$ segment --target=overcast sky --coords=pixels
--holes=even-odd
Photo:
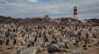
[[[99,20],[99,0],[0,0],[0,15],[6,16],[10,16],[15,18],[19,18],[34,17],[44,17],[45,14],[46,16],[46,14],[50,16],[50,18],[54,18],[67,17],[73,17],[73,12],[74,6],[77,6],[78,12],[78,17],[79,19],[83,19],[98,18]]]

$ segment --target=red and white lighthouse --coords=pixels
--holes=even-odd
[[[77,7],[75,5],[74,10],[74,19],[78,19],[77,12]]]

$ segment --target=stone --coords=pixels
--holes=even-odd
[[[32,48],[27,48],[20,50],[19,50],[17,54],[37,54],[40,50],[40,48],[36,47]]]

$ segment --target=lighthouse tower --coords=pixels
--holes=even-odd
[[[75,5],[74,10],[74,19],[78,19],[77,12],[77,7]]]

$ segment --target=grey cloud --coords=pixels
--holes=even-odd
[[[14,0],[16,1],[10,0],[0,0],[0,14],[6,16],[11,16],[16,18],[20,18],[21,16],[21,18],[30,17],[44,17],[45,14],[51,15],[49,16],[52,18],[67,17],[73,17],[73,9],[76,4],[78,11],[78,15],[79,19],[89,18],[93,17],[91,18],[95,17],[99,18],[98,14],[99,16],[99,9],[98,5],[99,6],[98,2],[99,2],[98,0],[52,0],[49,2],[35,2],[37,3],[30,2],[26,0]],[[2,3],[5,2],[5,4]]]

